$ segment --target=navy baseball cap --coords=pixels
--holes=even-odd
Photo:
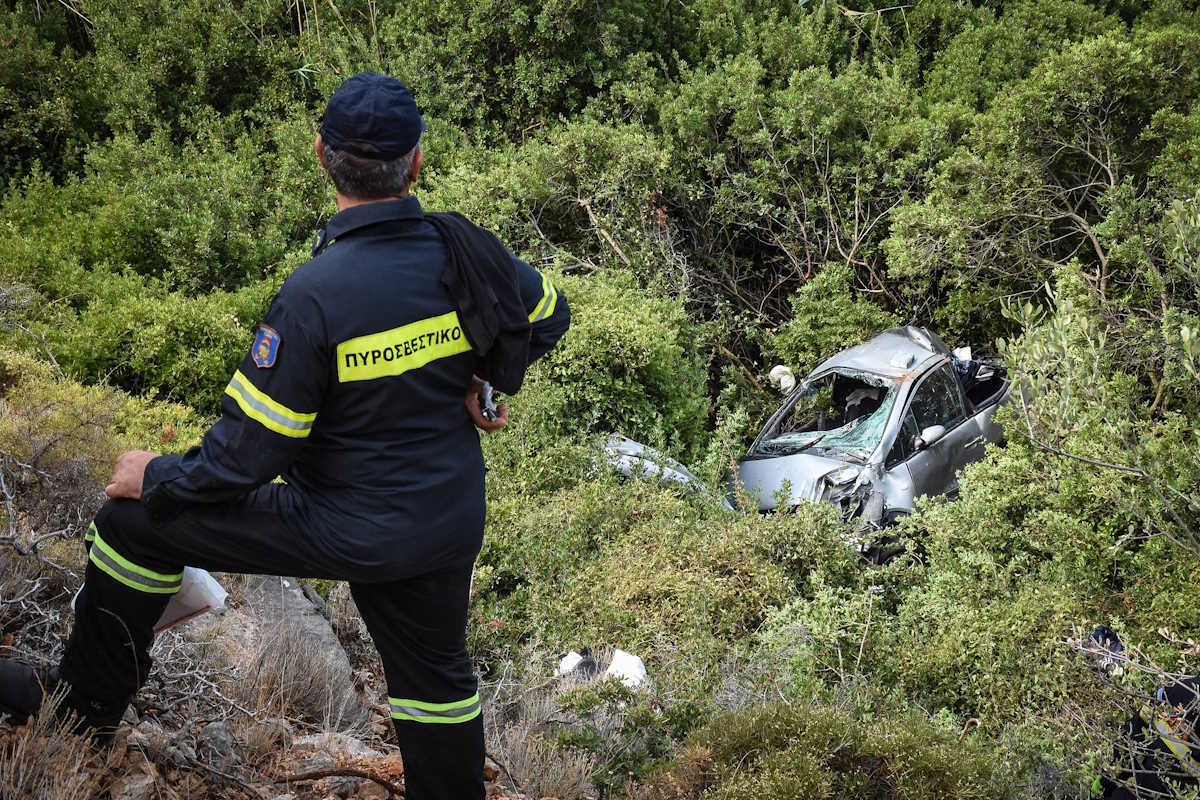
[[[324,142],[333,149],[367,159],[390,160],[404,156],[416,146],[426,126],[409,89],[397,79],[371,72],[360,72],[344,82],[330,97],[321,120],[321,135]]]

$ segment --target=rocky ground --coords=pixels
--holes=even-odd
[[[380,666],[362,633],[359,618],[334,595],[328,603],[309,588],[287,578],[251,578],[232,584],[230,607],[223,614],[202,616],[160,635],[155,648],[156,668],[110,745],[97,747],[54,727],[45,717],[18,725],[0,724],[0,795],[10,800],[6,787],[23,786],[21,795],[56,800],[103,798],[115,800],[203,800],[207,798],[253,798],[257,800],[314,800],[318,798],[392,798],[404,796],[404,768],[382,703],[385,693]],[[489,798],[525,798],[504,767],[489,759],[482,767]],[[5,649],[19,651],[20,631]]]
[[[98,748],[79,741],[70,743],[83,755],[75,767],[75,789],[85,788],[82,794],[70,793],[69,797],[106,797],[110,800],[204,800],[208,798],[252,798],[270,800],[316,800],[321,797],[369,800],[404,797],[404,767],[399,753],[392,747],[377,749],[358,738],[340,733],[298,735],[287,720],[270,720],[237,730],[226,721],[214,721],[189,731],[169,730],[149,719],[120,728],[112,743]],[[526,798],[504,775],[500,767],[489,759],[482,768],[488,798]],[[45,734],[33,722],[22,726],[0,725],[0,750],[16,749]],[[258,766],[240,761],[245,751],[266,746],[272,750]],[[61,750],[43,754],[62,757]],[[47,800],[61,796],[48,793]],[[47,758],[45,767],[56,763]]]

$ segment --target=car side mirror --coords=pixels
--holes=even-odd
[[[933,444],[937,441],[945,434],[946,430],[943,425],[933,425],[925,428],[919,436],[915,438],[914,445],[915,449],[919,451]]]

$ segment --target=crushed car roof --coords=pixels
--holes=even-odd
[[[814,370],[814,374],[835,368],[874,373],[898,379],[908,376],[914,368],[933,356],[950,355],[950,350],[939,337],[926,329],[912,326],[905,326],[888,329],[869,340],[829,358]]]

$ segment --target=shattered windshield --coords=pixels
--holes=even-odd
[[[865,461],[880,442],[895,399],[898,383],[886,378],[867,373],[835,371],[808,383],[799,390],[800,394],[788,413],[784,415],[764,440],[752,451],[752,455],[789,455],[804,451]]]

